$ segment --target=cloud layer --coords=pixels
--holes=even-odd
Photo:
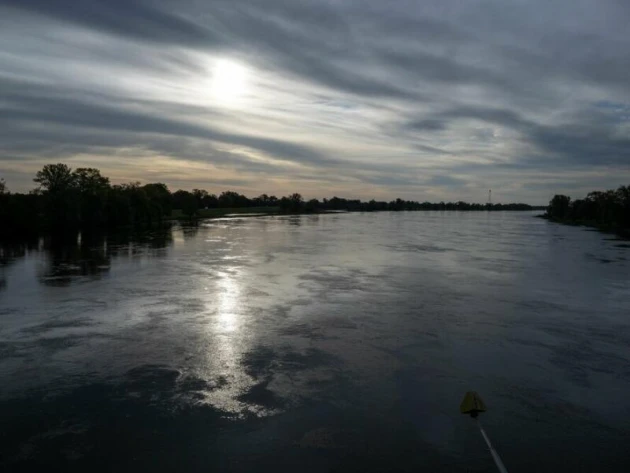
[[[247,194],[301,192],[310,197],[330,196],[483,201],[489,187],[497,200],[545,203],[555,191],[578,195],[595,189],[630,183],[630,37],[630,4],[621,0],[483,1],[457,2],[430,1],[354,2],[337,0],[287,1],[109,0],[0,0],[0,172],[12,190],[28,190],[34,173],[44,163],[62,161],[78,166],[96,166],[115,180],[165,181],[172,188],[203,187],[215,192],[231,188]],[[228,101],[211,88],[221,62],[239,64],[246,72],[246,88]]]

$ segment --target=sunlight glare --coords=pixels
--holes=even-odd
[[[247,85],[247,71],[242,65],[230,60],[218,60],[214,66],[212,74],[212,96],[219,102],[225,104],[233,104],[243,97],[246,91]]]
[[[221,279],[217,282],[218,294],[218,304],[220,329],[229,332],[236,330],[237,326],[237,316],[235,312],[237,310],[239,301],[239,285],[235,278],[227,272],[220,272]]]

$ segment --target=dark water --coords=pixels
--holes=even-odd
[[[479,390],[490,408],[482,420],[510,472],[555,471],[628,471],[630,464],[630,247],[599,233],[548,223],[525,213],[427,213],[415,212],[228,219],[132,237],[82,238],[80,244],[50,240],[2,249],[0,272],[0,449],[3,472],[37,467],[49,471],[493,471],[493,463],[472,420],[457,413],[466,390]]]

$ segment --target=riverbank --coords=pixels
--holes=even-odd
[[[562,219],[553,217],[547,214],[536,215],[537,218],[541,218],[551,222],[565,225],[585,227],[597,230],[603,233],[612,234],[624,239],[630,240],[630,229],[626,229],[608,225],[604,225],[596,221],[589,220]]]

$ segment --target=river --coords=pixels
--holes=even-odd
[[[221,219],[134,236],[83,237],[71,241],[50,239],[4,247],[0,256],[0,461],[4,471],[27,469],[74,471],[382,471],[493,472],[493,463],[473,420],[457,411],[466,390],[478,390],[489,407],[481,421],[510,472],[629,471],[630,459],[630,244],[600,233],[536,219],[531,212],[386,212]]]

